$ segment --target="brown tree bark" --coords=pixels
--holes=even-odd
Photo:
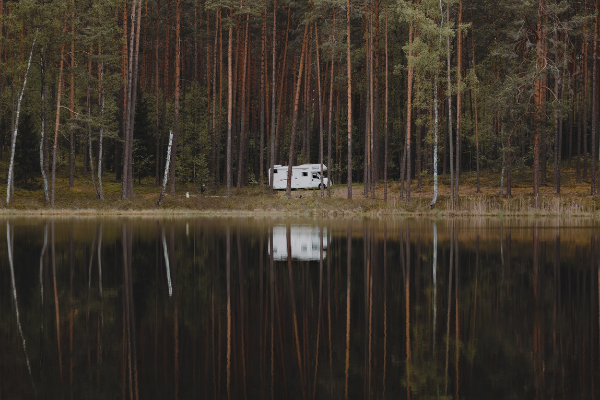
[[[178,135],[179,119],[180,95],[181,62],[181,47],[180,43],[181,17],[181,13],[180,0],[176,0],[176,28],[175,37],[176,45],[175,50],[176,54],[175,63],[175,87],[174,110],[173,135],[173,142],[172,146],[169,189],[170,195],[175,195],[176,189],[175,177]]]
[[[410,65],[410,61],[413,56],[412,45],[414,38],[414,28],[412,20],[409,25],[409,52],[408,57],[409,61],[407,85],[407,108],[406,125],[405,148],[405,152],[407,155],[405,159],[407,174],[407,185],[406,202],[410,204],[410,177],[411,173],[410,168],[410,155],[411,151],[410,147],[411,141],[412,117],[412,95],[414,75],[414,67]],[[400,185],[404,185],[402,181]],[[411,4],[414,2],[411,0]]]
[[[170,51],[171,14],[172,0],[167,0],[168,7],[167,8],[166,24],[165,33],[165,47],[163,67],[163,97],[165,100],[171,96],[170,88],[171,89],[169,77],[170,72],[169,61],[171,56]]]
[[[273,0],[273,27],[272,38],[273,42],[272,47],[272,78],[271,117],[270,160],[269,183],[269,195],[273,197],[273,182],[274,176],[275,154],[276,121],[276,63],[276,28],[277,0]]]
[[[266,78],[266,42],[267,38],[266,11],[266,0],[263,0],[262,24],[261,29],[261,44],[260,77],[259,101],[260,105],[259,118],[260,119],[259,126],[260,133],[259,156],[259,182],[261,189],[264,185],[264,148],[265,126],[265,114],[266,92],[265,88]]]
[[[351,34],[350,4],[350,0],[348,0],[346,9],[347,15],[347,73],[347,106],[348,146],[347,183],[347,198],[352,199],[352,89],[351,66],[351,39],[350,32]],[[346,398],[347,396],[347,389],[346,391]]]
[[[290,79],[284,79],[290,75],[286,75],[288,59],[288,50],[291,12],[290,7],[288,7],[286,32],[285,37],[283,57],[283,63],[280,68],[278,76],[279,82],[278,88],[279,92],[279,97],[277,109],[277,120],[275,128],[276,132],[275,153],[275,157],[277,160],[281,160],[283,156],[281,154],[281,134],[280,136],[282,122],[282,118],[284,118],[284,112],[287,108],[288,96],[284,96],[288,91],[288,84],[290,83]],[[293,82],[291,84],[293,87]]]
[[[75,1],[72,0],[71,7],[72,7],[71,14],[71,49],[70,58],[71,62],[70,87],[70,117],[72,121],[74,117],[74,109],[75,105],[74,103],[75,95],[75,77],[74,73],[75,63],[75,42],[74,38],[75,34]],[[74,125],[71,121],[69,129],[69,187],[74,187],[75,152],[75,144]]]
[[[329,183],[328,186],[328,197],[331,197],[331,193],[332,177],[331,170],[333,169],[332,160],[332,133],[333,111],[333,95],[334,65],[334,49],[332,45],[331,52],[331,60],[330,77],[329,100],[329,105],[328,110],[329,114],[328,127],[328,170],[327,174]],[[334,9],[333,14],[333,30],[331,31],[335,32],[336,18],[336,13]],[[333,42],[333,32],[332,34],[331,38]]]
[[[163,158],[160,153],[160,134],[159,125],[160,121],[159,112],[159,43],[160,4],[160,0],[158,0],[156,7],[155,34],[155,52],[154,56],[155,60],[155,66],[154,64],[155,72],[154,86],[155,92],[155,135],[156,143],[155,180],[155,184],[157,187],[161,185],[160,178],[160,174],[162,163],[159,161]]]
[[[387,180],[388,164],[388,127],[389,93],[389,84],[388,79],[389,67],[388,26],[388,6],[386,3],[385,36],[385,111],[384,130],[385,134],[384,151],[384,200],[387,204],[388,190]],[[384,260],[384,266],[385,264],[385,258]],[[385,391],[385,384],[384,388]],[[385,360],[384,363],[385,366]]]
[[[450,35],[447,38],[447,95],[448,119],[447,123],[448,131],[447,136],[449,145],[450,171],[450,189],[451,193],[450,198],[450,203],[451,209],[454,209],[456,197],[454,171],[455,167],[454,162],[453,136],[452,98],[451,68],[451,56]],[[450,26],[450,19],[449,4],[447,4],[446,11],[447,22]]]
[[[217,100],[217,51],[219,32],[221,31],[220,18],[221,9],[217,9],[215,17],[214,46],[213,55],[213,76],[212,89],[213,93],[212,112],[212,151],[213,185],[216,186],[218,182],[218,174],[220,158],[220,134],[217,135],[217,106],[216,108]],[[218,118],[221,119],[220,114]]]
[[[137,96],[138,59],[141,16],[141,0],[135,0],[132,5],[130,37],[128,52],[126,95],[124,130],[123,172],[121,198],[125,199],[133,195],[132,151],[133,143],[133,127],[135,112],[135,107]]]
[[[218,32],[219,36],[219,103],[218,114],[217,133],[216,156],[216,175],[215,180],[217,185],[220,185],[220,155],[221,149],[222,119],[222,108],[223,86],[223,40],[222,17],[222,10],[218,9],[219,28]]]
[[[584,37],[584,53],[583,57],[584,71],[583,80],[584,78],[583,103],[583,117],[582,126],[583,132],[583,154],[584,158],[583,163],[583,179],[587,179],[588,143],[588,133],[587,129],[588,113],[588,60],[589,50],[587,24],[585,22],[583,35]],[[543,157],[541,161],[543,170],[542,181],[542,186],[544,186],[545,180],[545,157]],[[584,13],[587,13],[587,1],[584,2]]]
[[[322,94],[320,68],[319,40],[319,38],[317,27],[317,23],[315,21],[315,39],[316,61],[317,81],[318,93],[319,115],[319,152],[320,174],[320,196],[323,197],[324,195],[323,180],[323,117]],[[321,266],[322,268],[322,261]],[[322,252],[322,246],[321,249]]]
[[[242,68],[242,75],[240,91],[241,93],[241,109],[240,128],[239,143],[238,158],[237,181],[237,186],[238,192],[243,185],[242,185],[244,165],[244,153],[246,130],[246,115],[247,111],[246,106],[246,94],[248,62],[249,32],[249,13],[246,18],[246,22],[244,32],[244,44]]]
[[[538,18],[536,30],[537,36],[536,50],[537,54],[536,66],[535,95],[534,99],[535,103],[534,153],[534,158],[533,162],[534,166],[533,193],[533,204],[534,208],[540,208],[540,202],[539,196],[540,176],[540,134],[542,129],[543,107],[543,83],[542,72],[546,64],[544,49],[545,32],[542,23],[544,14],[544,0],[538,0]]]
[[[55,128],[54,143],[53,148],[52,171],[51,193],[50,198],[50,205],[53,209],[55,202],[55,188],[56,166],[57,150],[60,121],[61,102],[62,92],[62,87],[64,64],[64,56],[65,44],[64,41],[61,45],[60,55],[59,72],[58,80],[57,101]],[[63,35],[66,31],[67,12],[65,10],[63,29]]]
[[[147,70],[148,60],[146,59],[147,39],[147,33],[148,29],[147,25],[148,15],[148,0],[145,0],[144,7],[144,21],[143,30],[144,32],[142,48],[142,73],[141,86],[146,92],[147,88]]]
[[[364,169],[363,179],[364,185],[364,189],[363,193],[365,198],[367,198],[370,190],[371,154],[372,155],[370,146],[371,140],[371,116],[372,118],[371,99],[372,90],[371,81],[372,73],[371,69],[372,65],[371,60],[372,51],[371,44],[371,8],[369,2],[365,1],[365,50],[365,67],[366,71],[365,78],[365,99],[364,104],[365,116],[364,121],[365,125],[364,136],[364,161],[363,159]]]
[[[228,36],[228,92],[227,115],[227,131],[226,176],[227,181],[226,194],[227,198],[231,196],[232,177],[232,124],[233,102],[233,58],[232,60],[233,52],[233,23],[230,21]],[[230,8],[230,20],[234,11]]]
[[[479,143],[478,114],[478,108],[477,93],[478,89],[477,80],[476,80],[474,89],[472,90],[474,101],[474,112],[475,134],[476,153],[477,187],[477,193],[480,193],[480,166]],[[472,48],[472,67],[475,71],[476,66],[475,61],[475,43],[474,39],[475,35],[472,30],[471,38]],[[471,0],[471,25],[473,30],[473,5],[473,1]]]
[[[294,158],[294,145],[297,127],[298,117],[298,109],[301,85],[302,81],[302,73],[304,69],[304,61],[306,57],[307,39],[308,35],[309,25],[305,25],[300,59],[299,72],[296,85],[293,108],[293,116],[291,132],[290,144],[289,159],[287,179],[287,185],[286,192],[287,198],[291,198],[291,190],[292,170]]]
[[[380,85],[379,81],[380,69],[380,0],[374,0],[374,14],[373,18],[374,26],[373,64],[373,116],[372,123],[373,127],[372,132],[373,155],[372,166],[372,195],[374,195],[375,187],[379,185],[381,165],[380,159],[381,155],[380,147],[381,143],[380,134]]]
[[[460,140],[461,130],[462,102],[462,75],[463,39],[461,30],[462,26],[463,10],[463,5],[462,0],[460,0],[459,5],[457,21],[457,103],[456,137],[456,160],[455,175],[456,173],[455,182],[455,196],[458,200],[459,192],[460,172],[461,144]]]

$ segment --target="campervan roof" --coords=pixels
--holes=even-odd
[[[304,170],[319,171],[320,171],[322,165],[318,164],[304,164],[297,166],[293,166],[292,169]],[[280,168],[288,168],[288,166],[277,165],[273,165],[275,169]],[[323,165],[323,171],[327,171],[327,166]]]

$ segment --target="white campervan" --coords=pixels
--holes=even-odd
[[[319,188],[321,183],[321,178],[320,174],[321,166],[320,164],[305,164],[292,167],[292,176],[291,189],[298,189]],[[288,166],[275,165],[273,172],[273,188],[276,190],[284,190],[287,188],[288,170]],[[323,183],[324,187],[328,187],[332,182],[327,178],[323,177]],[[327,167],[323,164],[322,170],[326,171]],[[269,179],[270,181],[271,171],[269,168]]]

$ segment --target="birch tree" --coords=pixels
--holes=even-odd
[[[33,56],[34,49],[38,33],[36,29],[32,43],[28,61],[23,80],[23,84],[19,95],[16,115],[13,132],[12,131],[11,150],[10,163],[8,172],[7,195],[6,200],[7,206],[10,202],[12,197],[12,188],[14,184],[14,161],[19,118],[23,96],[26,87],[28,74]]]

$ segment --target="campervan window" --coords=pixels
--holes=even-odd
[[[274,169],[274,174],[277,174],[278,172],[278,170],[276,169]]]
[[[308,172],[303,172],[302,175],[303,177],[307,177],[308,176]]]

